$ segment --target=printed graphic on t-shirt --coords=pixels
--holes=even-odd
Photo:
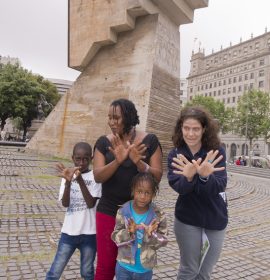
[[[82,211],[87,209],[87,205],[83,196],[81,192],[80,187],[76,179],[73,179],[72,181],[70,193],[70,204],[67,210],[67,215],[70,215],[76,212]],[[91,180],[84,180],[85,184],[87,186],[88,190],[93,183],[93,181]]]

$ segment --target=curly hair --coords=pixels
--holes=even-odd
[[[206,109],[202,107],[198,106],[194,106],[190,107],[187,107],[182,110],[176,124],[172,138],[173,143],[176,148],[181,147],[185,142],[183,138],[182,128],[184,121],[190,118],[197,120],[201,124],[204,129],[204,132],[202,136],[202,147],[209,151],[213,149],[218,149],[220,145],[220,140],[218,135],[219,129],[218,123]]]
[[[152,190],[154,196],[156,196],[159,190],[159,186],[158,181],[154,178],[152,174],[147,172],[140,172],[135,176],[134,176],[131,182],[131,192],[133,197],[136,187],[142,183],[142,182],[146,182],[145,181],[150,183]]]
[[[133,127],[140,123],[138,114],[136,109],[134,103],[127,99],[116,99],[118,100],[114,100],[111,104],[114,108],[114,109],[118,106],[120,107],[121,113],[122,115],[124,128],[123,131],[126,134],[128,134],[132,128]]]

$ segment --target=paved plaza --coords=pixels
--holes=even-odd
[[[65,210],[57,200],[59,188],[60,178],[55,176],[54,166],[58,159],[28,153],[22,148],[0,146],[0,280],[32,279],[45,279],[45,274],[51,263],[55,253]],[[229,206],[229,213],[230,219],[222,255],[214,271],[212,279],[245,279],[249,280],[258,279],[262,280],[270,279],[270,180],[251,176],[229,173],[229,181],[227,190]],[[159,258],[157,267],[154,271],[154,279],[176,279],[179,262],[179,253],[177,244],[172,230],[174,206],[177,195],[168,185],[165,176],[161,183],[160,193],[156,202],[166,211],[169,224],[169,241],[168,246],[159,250],[158,254]],[[61,279],[80,279],[79,268],[79,255],[75,254],[70,261]]]

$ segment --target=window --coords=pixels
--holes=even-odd
[[[245,80],[248,80],[248,74],[245,74]]]
[[[221,90],[218,90],[218,95],[221,95]]]
[[[235,83],[237,82],[237,78],[235,76],[233,79],[234,84]]]
[[[253,89],[253,83],[250,83],[250,89]]]
[[[238,81],[241,82],[242,80],[242,76],[239,76],[239,77]]]
[[[222,82],[220,80],[218,84],[220,87],[222,84]]]
[[[231,84],[231,78],[228,79],[228,84]]]
[[[230,103],[230,98],[227,98],[227,103]]]
[[[264,81],[259,81],[259,88],[265,87],[264,86]]]
[[[260,70],[259,73],[259,77],[263,77],[264,75],[264,70]]]
[[[231,92],[231,88],[228,88],[228,94],[232,93]]]
[[[226,85],[226,80],[223,80],[223,85]]]
[[[232,102],[235,103],[235,97],[231,98],[233,99]]]
[[[193,92],[193,88],[191,86],[190,91],[191,94]]]
[[[236,91],[236,87],[233,87],[233,93],[237,92]]]
[[[223,89],[223,95],[227,94],[226,93],[226,89]]]
[[[243,86],[239,85],[238,90],[240,93],[242,91],[242,87]]]
[[[180,95],[183,95],[183,90],[180,90]]]
[[[250,79],[254,79],[254,73],[250,73]]]
[[[259,66],[263,66],[264,64],[264,59],[261,59],[259,62]]]

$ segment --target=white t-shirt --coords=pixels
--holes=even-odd
[[[96,217],[95,219],[97,202],[94,208],[88,208],[83,196],[79,184],[74,178],[71,183],[70,192],[70,204],[66,211],[64,222],[62,227],[61,232],[74,236],[74,235],[87,234],[96,234]],[[90,171],[81,175],[90,193],[94,197],[101,198],[101,184],[96,183],[93,175],[93,171]],[[59,200],[61,200],[63,196],[65,187],[65,179],[62,179],[60,189],[59,196]]]

